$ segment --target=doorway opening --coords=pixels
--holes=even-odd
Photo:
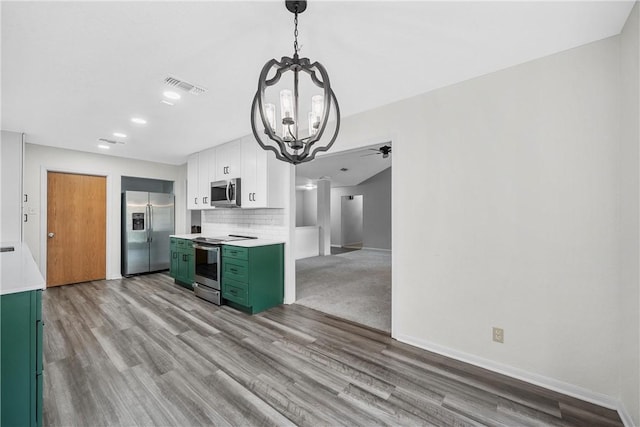
[[[339,243],[331,246],[331,255],[350,252],[362,249],[363,245],[363,195],[347,195],[341,197],[341,231],[340,235],[341,239]]]
[[[391,147],[387,143],[322,157],[296,167],[296,303],[367,326],[390,333],[391,323],[391,156],[378,149],[382,145]],[[330,254],[319,249],[330,244]],[[326,182],[330,182],[330,195],[327,194]],[[326,236],[330,236],[330,241],[326,242]]]

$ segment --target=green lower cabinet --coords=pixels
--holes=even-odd
[[[223,245],[222,252],[222,296],[226,304],[251,314],[260,312],[283,303],[284,287],[284,249],[283,244],[270,245],[247,248],[228,245]]]
[[[1,427],[20,426],[42,426],[43,373],[42,364],[43,338],[43,328],[41,304],[42,290],[35,290],[4,295],[0,296],[1,353],[0,360],[0,423]]]
[[[195,250],[192,245],[192,241],[188,239],[173,238],[172,236],[170,246],[171,250],[170,257],[170,276],[174,278],[176,283],[189,289],[193,289],[193,285],[195,273]]]

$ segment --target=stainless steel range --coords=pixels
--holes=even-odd
[[[221,303],[221,245],[227,242],[250,239],[254,239],[257,237],[234,235],[214,237],[199,237],[192,239],[194,250],[195,248],[195,275],[194,292],[196,296],[218,305]]]

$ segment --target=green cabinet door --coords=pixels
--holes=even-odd
[[[172,237],[170,240],[170,276],[175,279],[178,273],[179,257],[177,247],[177,238]]]
[[[170,275],[174,278],[176,283],[189,289],[192,289],[195,273],[195,249],[193,248],[191,240],[187,239],[171,238],[171,254]]]
[[[222,253],[222,296],[226,304],[251,314],[259,312],[283,303],[284,287],[284,248],[282,244],[276,244],[247,248],[224,245]]]
[[[41,290],[35,290],[5,295],[0,296],[1,347],[0,366],[1,383],[0,388],[0,426],[42,426],[42,400],[43,396],[42,381],[42,331]]]

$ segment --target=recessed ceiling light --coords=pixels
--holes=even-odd
[[[110,149],[111,148],[107,145],[103,144],[100,144],[99,143],[98,148],[106,150]]]
[[[142,124],[143,125],[147,123],[148,122],[144,119],[139,117],[133,117],[132,119],[131,117],[131,122],[138,124]]]
[[[126,138],[127,136],[126,134],[118,132],[114,132],[113,135],[114,136],[120,138]]]
[[[175,104],[166,100],[162,100],[161,102],[170,106],[172,106]]]
[[[163,91],[163,96],[169,99],[173,100],[177,100],[181,98],[181,95],[175,92],[171,91],[165,91],[164,93]]]

